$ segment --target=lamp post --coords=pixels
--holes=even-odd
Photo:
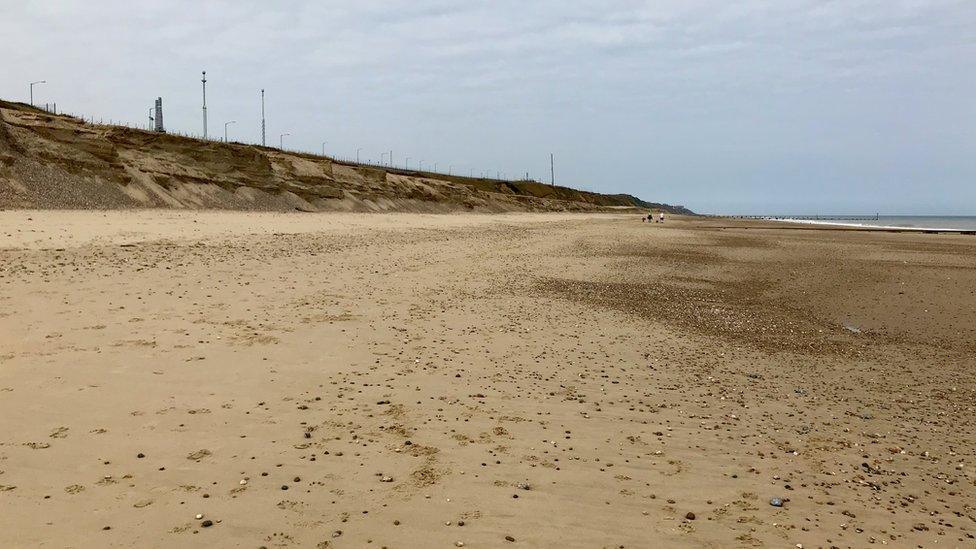
[[[360,161],[360,150],[361,152],[362,148],[357,148],[356,155],[356,157],[357,165]]]
[[[228,144],[228,125],[236,123],[236,121],[231,120],[233,121],[225,122],[224,127],[224,142]]]
[[[206,92],[206,71],[202,71],[202,93],[203,101],[202,105],[203,121],[203,138],[207,139],[208,134],[207,121]]]
[[[550,168],[551,176],[550,185],[554,187],[554,157],[553,153],[550,153]]]
[[[325,156],[325,146],[327,143],[327,141],[323,141],[321,144],[322,156]]]
[[[437,169],[438,163],[435,162],[434,164],[433,171],[436,172],[437,172]]]
[[[30,105],[33,106],[33,89],[34,85],[40,84],[44,84],[47,82],[43,80],[41,81],[30,82]]]
[[[284,133],[279,135],[279,149],[283,151],[283,137],[286,136],[290,136],[290,133]]]

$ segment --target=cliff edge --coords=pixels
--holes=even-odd
[[[685,208],[645,202],[631,195],[607,195],[529,181],[504,181],[350,164],[326,157],[253,145],[203,140],[119,126],[90,124],[73,116],[52,114],[24,104],[0,101],[0,208],[59,209],[184,208],[253,210],[450,212],[462,210],[491,212],[512,211],[584,211],[627,208],[652,208],[675,213],[690,213]]]

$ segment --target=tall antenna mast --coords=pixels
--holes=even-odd
[[[264,98],[265,90],[261,88],[261,107],[262,113],[261,126],[262,146],[266,146],[265,133],[265,103]]]
[[[207,137],[207,118],[206,95],[206,71],[202,71],[203,101],[202,114],[203,112],[203,136],[205,140]]]

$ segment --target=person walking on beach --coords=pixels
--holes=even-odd
[[[661,212],[659,216],[659,219],[662,224],[663,222],[664,224],[665,216],[664,212]]]

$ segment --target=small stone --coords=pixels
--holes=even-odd
[[[211,527],[213,525],[213,521],[209,520],[204,520],[201,524],[202,527],[207,528]]]
[[[688,520],[694,520],[696,519],[696,515],[692,512],[688,512],[687,514],[686,512],[685,518]]]
[[[381,478],[381,482],[393,482],[394,479],[392,477],[388,476],[384,476]]]
[[[145,454],[143,453],[138,453],[137,456],[137,458],[145,458]]]
[[[200,514],[195,515],[195,519],[199,520],[203,519],[204,515],[202,513]]]
[[[771,506],[777,507],[781,507],[783,506],[783,502],[782,498],[774,497],[769,502]]]
[[[508,535],[506,537],[505,535],[505,540],[509,542],[514,542],[515,540],[514,536]]]

